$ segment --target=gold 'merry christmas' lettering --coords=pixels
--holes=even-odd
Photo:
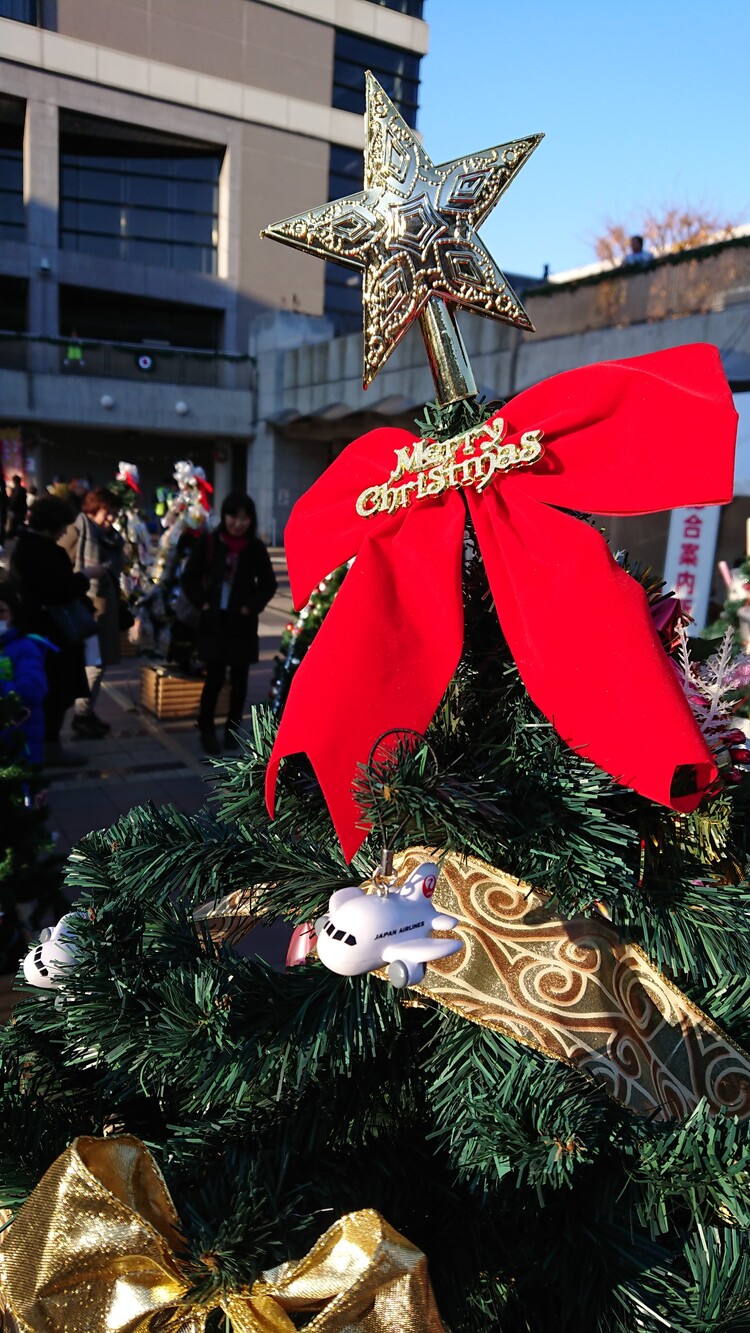
[[[542,455],[542,430],[533,430],[522,433],[518,444],[504,442],[507,427],[503,417],[498,417],[442,442],[430,440],[414,440],[411,445],[396,450],[396,464],[387,481],[365,489],[356,500],[356,511],[362,518],[384,513],[393,514],[399,509],[408,507],[413,501],[437,496],[447,489],[473,487],[479,492],[483,491],[496,474],[533,463]]]

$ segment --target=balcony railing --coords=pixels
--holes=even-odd
[[[0,369],[23,370],[83,377],[136,380],[206,387],[252,390],[255,385],[255,361],[247,356],[182,348],[71,338],[47,338],[0,330]]]

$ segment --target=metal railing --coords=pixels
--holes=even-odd
[[[20,370],[88,377],[136,380],[185,385],[251,390],[255,387],[255,361],[248,356],[172,347],[72,338],[51,338],[0,330],[0,369]]]

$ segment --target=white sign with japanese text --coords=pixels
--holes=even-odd
[[[672,510],[664,572],[666,590],[672,590],[680,600],[684,609],[695,621],[688,633],[695,634],[705,626],[715,558],[721,505],[689,509],[683,508]]]

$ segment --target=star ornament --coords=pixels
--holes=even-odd
[[[369,70],[366,75],[365,159],[364,190],[270,225],[260,234],[363,272],[364,358],[363,384],[366,389],[411,325],[432,298],[532,331],[533,327],[521,303],[477,234],[477,230],[544,136],[538,133],[436,166]]]

